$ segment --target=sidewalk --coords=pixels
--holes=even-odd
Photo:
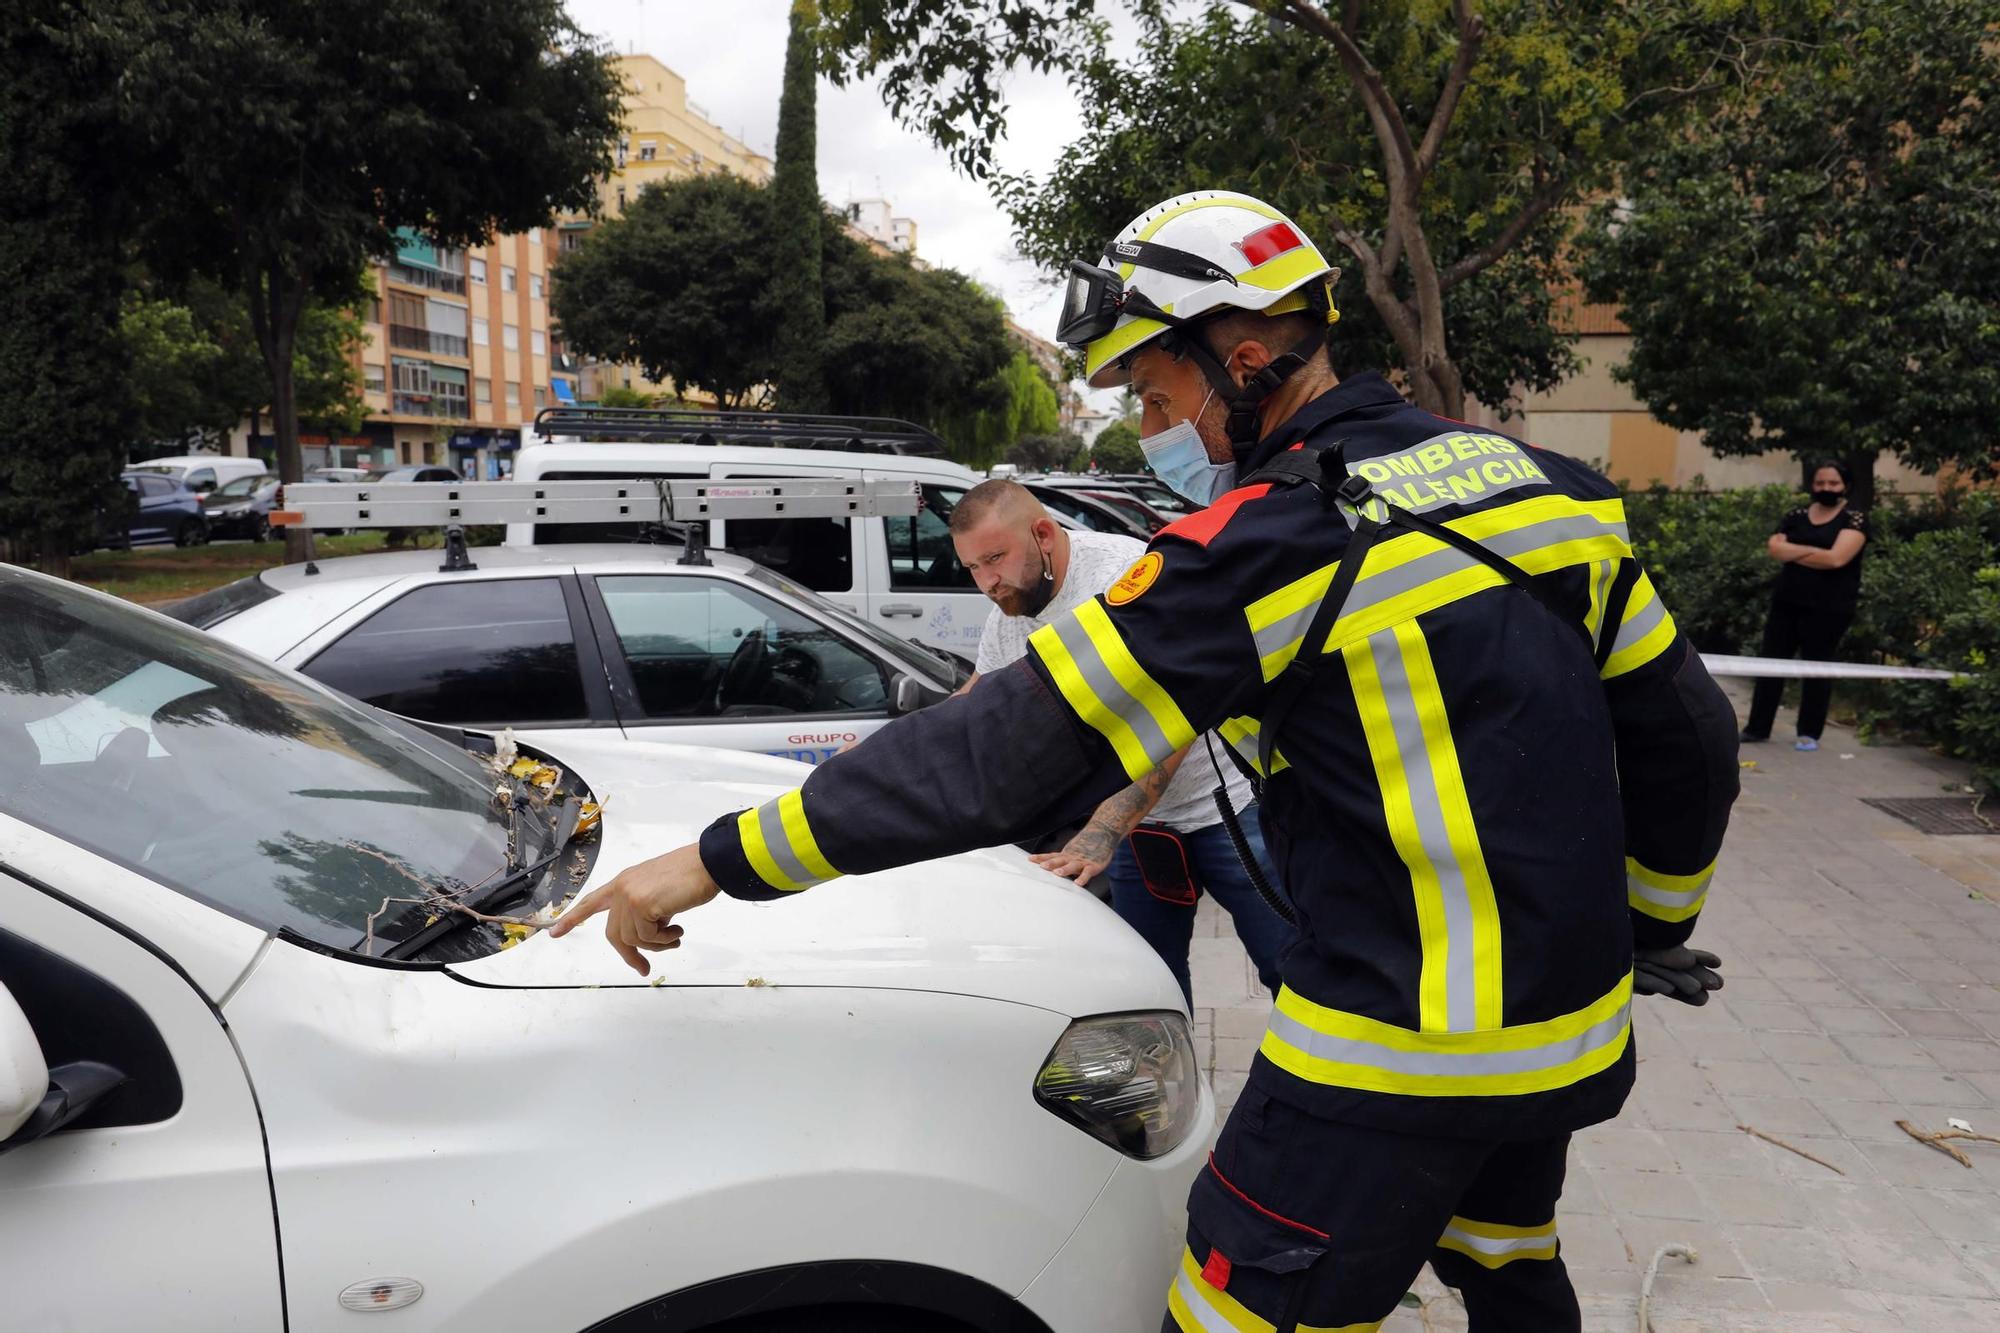
[[[1904,1134],[1897,1119],[1938,1130],[1953,1116],[2000,1135],[2000,835],[1930,836],[1861,802],[1861,796],[1942,796],[1964,768],[1912,747],[1863,748],[1848,729],[1830,727],[1817,754],[1793,752],[1788,715],[1768,744],[1744,747],[1743,792],[1695,942],[1724,956],[1727,988],[1700,1010],[1653,998],[1635,1005],[1639,1082],[1619,1119],[1577,1135],[1560,1221],[1564,1256],[1582,1298],[1585,1329],[1630,1332],[1645,1267],[1661,1244],[1691,1244],[1700,1261],[1664,1260],[1653,1290],[1653,1327],[1661,1333],[1907,1329],[1929,1333],[2000,1329],[2000,1145],[1963,1144],[1971,1169]],[[1267,1005],[1226,918],[1204,901],[1192,958],[1197,1040],[1223,1108],[1235,1103],[1264,1025]],[[1401,1310],[1384,1330],[1464,1329],[1464,1310],[1425,1272],[1423,1311]],[[1837,1166],[1841,1174],[1740,1131],[1748,1124]]]

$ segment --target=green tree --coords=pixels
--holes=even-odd
[[[1618,303],[1635,339],[1631,357],[1616,373],[1662,422],[1703,433],[1706,446],[1726,456],[1789,450],[1805,462],[1830,455],[1850,464],[1864,506],[1877,455],[1889,453],[1929,473],[1949,464],[1987,480],[2000,462],[2000,255],[1992,222],[2000,206],[2000,56],[1992,0],[1905,0],[1891,5],[1843,0],[1811,45],[1690,132],[1637,158],[1625,177],[1624,196],[1594,211],[1582,268],[1595,298]]]
[[[1105,427],[1098,435],[1091,448],[1091,456],[1101,470],[1118,473],[1135,473],[1147,471],[1138,428],[1129,422],[1119,421]]]
[[[8,188],[0,193],[0,358],[19,372],[0,402],[0,537],[16,559],[34,559],[47,573],[66,574],[72,548],[91,533],[99,511],[124,500],[115,478],[137,418],[127,377],[128,353],[118,328],[125,283],[120,234],[130,217],[124,163],[105,146],[116,142],[122,36],[136,15],[117,3],[87,3],[12,17],[0,26],[0,160],[7,164]]]
[[[599,405],[608,408],[643,409],[655,406],[655,396],[621,385],[609,385],[602,390],[599,396]]]
[[[1023,436],[1008,450],[1006,460],[1025,472],[1044,472],[1072,467],[1088,456],[1081,438],[1073,432],[1055,433]]]
[[[557,266],[551,310],[570,346],[581,354],[606,361],[638,364],[648,379],[706,392],[726,409],[760,405],[777,369],[777,304],[772,282],[773,236],[769,191],[732,175],[713,175],[663,183],[641,191],[620,217],[600,222]]]
[[[600,224],[559,266],[553,308],[569,344],[586,356],[639,363],[648,378],[704,390],[728,408],[767,406],[770,386],[781,373],[780,342],[786,318],[770,279],[779,233],[774,223],[774,191],[731,177],[717,176],[662,183],[643,192],[622,217]],[[906,256],[880,256],[850,237],[828,216],[819,232],[826,320],[821,350],[842,373],[825,385],[824,409],[846,414],[900,416],[928,423],[999,408],[1007,399],[1003,372],[1011,355],[1001,311],[991,297],[955,270],[916,268]]]
[[[397,228],[412,228],[444,246],[464,246],[552,222],[557,211],[592,209],[622,115],[615,71],[553,0],[194,0],[150,8],[132,35],[135,51],[114,82],[155,193],[140,238],[148,263],[170,279],[201,272],[244,294],[271,383],[280,475],[294,481],[300,473],[298,387],[293,360],[303,314],[313,296],[345,298],[365,260],[392,254]]]
[[[822,43],[836,78],[878,74],[892,110],[928,134],[975,177],[991,174],[993,146],[1006,127],[1003,75],[1015,66],[1066,71],[1088,111],[1084,132],[1046,179],[996,179],[1030,255],[1047,263],[1096,256],[1118,227],[1158,199],[1198,187],[1243,189],[1266,198],[1342,251],[1363,293],[1340,330],[1337,360],[1399,367],[1420,405],[1461,416],[1468,389],[1503,404],[1517,383],[1546,388],[1574,365],[1566,343],[1547,326],[1564,205],[1604,187],[1633,147],[1677,126],[1690,106],[1762,56],[1762,0],[1484,0],[1417,0],[1336,7],[1307,0],[1241,0],[1242,17],[1220,2],[1180,24],[1156,0],[1129,0],[1148,28],[1141,57],[1122,65],[1105,52],[1106,28],[1095,0],[827,0]]]
[[[827,411],[828,397],[824,368],[830,358],[825,348],[827,313],[822,284],[822,232],[828,225],[816,178],[816,9],[813,0],[792,0],[772,183],[774,227],[769,278],[779,319],[776,360],[778,405],[789,412]]]
[[[952,459],[982,472],[1003,459],[1011,446],[1023,436],[1055,433],[1059,424],[1059,405],[1055,390],[1048,377],[1025,351],[1017,347],[998,373],[1000,405],[981,409],[961,409],[935,418],[935,427],[950,447]]]

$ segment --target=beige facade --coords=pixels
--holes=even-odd
[[[724,172],[761,184],[771,180],[773,161],[711,122],[699,106],[688,99],[685,79],[650,54],[615,57],[624,86],[624,124],[616,151],[614,171],[599,185],[602,215],[616,218],[648,186],[671,180]],[[650,381],[635,366],[584,361],[578,365],[578,397],[595,400],[606,387],[619,386],[652,395],[679,397],[675,385]],[[594,223],[590,218],[572,216],[559,223],[559,253],[575,248]]]

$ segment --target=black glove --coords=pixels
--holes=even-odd
[[[1691,1005],[1700,1006],[1707,1002],[1708,992],[1723,988],[1724,980],[1714,969],[1720,968],[1722,960],[1714,954],[1685,946],[1652,950],[1636,950],[1634,957],[1634,990],[1636,994],[1663,995]]]

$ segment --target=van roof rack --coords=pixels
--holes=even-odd
[[[320,483],[281,489],[279,506],[268,516],[273,527],[295,527],[309,534],[320,529],[444,527],[448,556],[441,572],[472,570],[463,531],[466,525],[550,522],[631,522],[651,524],[659,535],[677,534],[685,544],[680,564],[706,564],[706,520],[802,517],[913,516],[921,510],[922,496],[917,481],[810,478],[770,478],[358,483]],[[309,552],[307,574],[318,573]]]
[[[546,441],[568,436],[582,440],[672,442],[701,445],[738,445],[936,456],[946,453],[945,443],[931,431],[906,419],[671,408],[622,408],[551,406],[536,413],[532,431]]]

